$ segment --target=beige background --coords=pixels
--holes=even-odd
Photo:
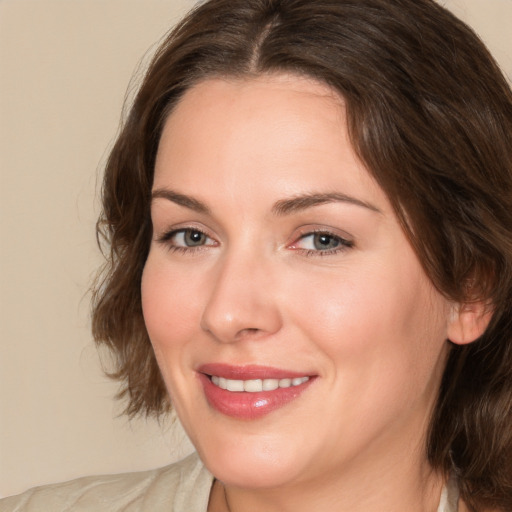
[[[124,418],[115,418],[120,409],[111,402],[116,387],[102,375],[88,329],[88,284],[100,260],[94,241],[94,223],[97,211],[95,192],[108,147],[116,133],[126,87],[142,56],[194,1],[190,0],[0,0],[0,496],[15,493],[31,486],[88,474],[142,469],[166,464],[189,449],[179,431],[140,421],[129,424]],[[476,28],[512,77],[512,0],[454,0],[444,2]]]

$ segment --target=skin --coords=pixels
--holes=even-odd
[[[331,510],[353,512],[436,511],[444,478],[430,469],[425,456],[425,434],[447,356],[448,338],[467,342],[474,334],[463,327],[476,325],[473,316],[435,291],[401,229],[386,196],[355,155],[348,138],[343,101],[329,87],[308,79],[278,74],[249,80],[207,80],[190,89],[167,120],[157,155],[153,191],[159,191],[151,204],[154,235],[142,280],[142,298],[145,321],[172,403],[205,464],[216,477],[209,511],[292,511]],[[221,414],[207,403],[196,369],[213,361],[235,365],[260,364],[317,376],[299,398],[257,420],[242,420]],[[350,196],[350,201],[335,200],[276,214],[276,203],[300,196],[322,193]],[[325,233],[336,250],[320,249],[314,231]],[[196,202],[176,201],[169,191],[192,198],[208,208],[200,211]],[[193,234],[200,244],[192,247],[183,234]]]

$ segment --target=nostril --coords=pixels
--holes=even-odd
[[[260,329],[256,328],[244,328],[238,332],[236,338],[241,338],[245,336],[252,336],[258,334],[260,331]]]

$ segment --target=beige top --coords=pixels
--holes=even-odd
[[[0,512],[206,512],[211,488],[214,477],[204,468],[196,453],[179,462],[160,469],[144,472],[105,476],[80,478],[69,482],[34,488],[20,495],[0,500]],[[454,481],[450,480],[442,491],[440,503],[437,512],[457,512],[458,492]]]
[[[80,478],[69,482],[34,488],[20,495],[0,500],[0,512],[206,512],[213,476],[204,468],[197,455],[193,454],[181,461],[163,468],[142,472]]]

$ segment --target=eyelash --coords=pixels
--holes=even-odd
[[[355,243],[340,236],[325,230],[313,230],[302,233],[292,244],[287,246],[292,249],[299,252],[306,257],[321,257],[338,254],[353,247]],[[204,244],[196,246],[185,246],[175,245],[171,242],[173,238],[179,234],[198,233],[211,240],[213,240],[209,235],[199,228],[193,227],[189,228],[183,228],[171,230],[161,235],[157,240],[160,243],[166,245],[169,251],[179,253],[188,254],[203,250],[207,247],[215,246],[217,244]],[[293,246],[309,237],[313,237],[316,235],[323,235],[333,240],[338,242],[338,246],[334,248],[325,250],[317,249],[306,249]]]
[[[320,229],[316,230],[308,231],[300,235],[300,236],[291,246],[294,250],[302,252],[300,253],[307,257],[321,257],[335,255],[354,247],[354,242],[328,231]],[[323,235],[340,243],[337,247],[330,249],[323,250],[317,249],[311,249],[295,248],[292,246],[309,237],[313,237],[316,235]]]
[[[166,245],[168,250],[172,252],[181,253],[194,253],[205,249],[205,247],[210,247],[215,244],[206,244],[195,246],[184,246],[174,245],[172,242],[173,237],[179,234],[187,235],[185,234],[190,233],[198,233],[204,236],[209,239],[211,239],[211,237],[201,229],[194,227],[188,228],[181,228],[168,231],[161,235],[157,240],[160,243]]]

